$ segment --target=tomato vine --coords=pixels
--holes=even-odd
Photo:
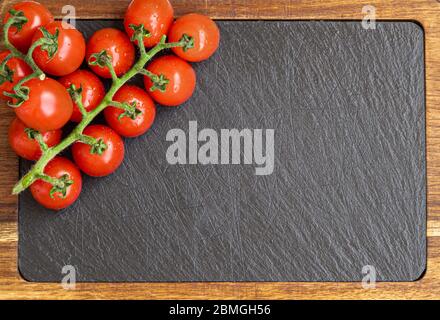
[[[141,25],[133,25],[129,27],[134,31],[131,39],[138,47],[140,54],[138,61],[127,72],[118,78],[111,62],[111,58],[105,51],[92,55],[88,62],[101,67],[107,67],[110,71],[112,78],[112,85],[99,105],[91,111],[86,111],[81,101],[81,90],[72,85],[68,90],[73,100],[78,106],[83,116],[81,122],[72,130],[68,136],[57,145],[50,147],[44,142],[40,133],[34,130],[31,132],[32,138],[38,142],[42,151],[42,155],[29,171],[19,180],[12,190],[13,194],[17,194],[28,188],[38,179],[48,182],[52,185],[51,194],[56,193],[65,194],[67,187],[73,182],[65,177],[55,178],[44,173],[45,166],[60,153],[77,141],[89,144],[96,153],[102,152],[106,147],[103,141],[83,134],[84,130],[101,111],[110,106],[124,109],[126,116],[136,117],[138,113],[134,105],[113,101],[113,96],[127,81],[139,74],[149,77],[153,84],[152,90],[164,91],[169,81],[163,76],[145,70],[145,65],[158,53],[162,50],[181,47],[184,52],[194,47],[194,38],[184,34],[178,42],[166,43],[166,36],[162,36],[159,43],[147,51],[143,41],[152,35]],[[6,77],[8,76],[6,63],[9,59],[17,57],[23,60],[32,68],[33,72],[19,81],[13,88],[13,93],[6,93],[14,101],[8,103],[11,107],[19,108],[22,103],[28,99],[29,89],[25,86],[26,82],[34,78],[45,79],[45,74],[33,60],[32,53],[38,46],[52,56],[58,50],[57,33],[51,34],[42,28],[40,28],[44,36],[34,43],[25,55],[12,45],[8,38],[9,29],[13,26],[19,28],[28,21],[22,12],[18,10],[9,10],[10,16],[3,29],[3,37],[5,46],[10,52],[0,66],[0,72]]]

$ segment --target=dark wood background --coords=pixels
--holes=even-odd
[[[10,191],[18,176],[18,160],[8,146],[7,139],[7,128],[14,113],[2,103],[0,107],[0,299],[65,299],[69,298],[82,299],[92,298],[149,299],[360,299],[389,299],[396,298],[419,299],[440,299],[440,22],[440,2],[433,0],[396,1],[392,0],[370,0],[367,4],[375,6],[377,20],[416,20],[424,27],[426,56],[427,147],[428,201],[428,262],[426,274],[419,281],[407,283],[378,283],[375,289],[364,290],[360,283],[251,283],[205,283],[82,283],[77,285],[75,290],[64,290],[59,283],[29,283],[21,278],[17,268],[17,197],[11,195]],[[362,8],[364,4],[354,0],[313,0],[307,1],[283,0],[222,0],[218,1],[200,0],[173,0],[173,4],[177,15],[193,12],[203,13],[217,19],[275,19],[298,20],[359,20],[363,18]],[[70,0],[65,2],[76,7],[77,17],[85,19],[121,18],[130,0]],[[58,17],[62,17],[60,1],[50,0],[40,0]],[[16,0],[3,0],[0,6],[0,14],[3,15]]]

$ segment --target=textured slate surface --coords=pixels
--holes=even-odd
[[[198,76],[198,86],[193,98],[179,109],[160,109],[153,129],[143,137],[126,141],[126,159],[117,173],[102,179],[85,178],[84,191],[75,205],[59,214],[44,210],[34,203],[28,191],[19,197],[19,268],[23,276],[29,281],[60,281],[64,264],[76,266],[78,281],[357,281],[363,278],[362,266],[374,265],[378,280],[404,281],[417,279],[426,267],[426,204],[423,30],[411,22],[378,23],[376,31],[364,30],[358,22],[219,22],[222,38],[220,50],[211,60],[194,65]],[[165,138],[167,131],[176,127],[187,131],[189,120],[197,120],[199,128],[252,128],[275,128],[275,169],[271,176],[256,176],[251,165],[168,165],[165,156],[169,144]],[[120,26],[119,22],[78,21],[77,27],[89,36],[93,30],[110,25]],[[30,163],[22,162],[22,172]]]

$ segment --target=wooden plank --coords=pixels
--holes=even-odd
[[[0,299],[86,299],[90,298],[153,299],[348,299],[390,299],[395,298],[418,299],[440,299],[440,83],[440,26],[438,16],[440,9],[440,3],[435,0],[414,0],[410,1],[390,0],[372,0],[367,3],[376,7],[377,19],[392,20],[409,20],[418,21],[425,29],[426,67],[427,138],[428,219],[428,264],[426,273],[419,281],[407,283],[378,283],[376,289],[364,290],[359,283],[129,283],[78,284],[75,290],[64,290],[58,283],[30,283],[23,280],[17,270],[17,199],[9,194],[17,176],[18,161],[7,145],[7,128],[13,113],[4,106],[0,104],[0,207]],[[242,19],[359,20],[363,18],[362,5],[354,0],[301,1],[289,0],[221,0],[217,1],[203,0],[173,0],[177,15],[193,12],[203,13],[217,19]],[[75,7],[78,18],[90,19],[107,18],[122,18],[129,0],[108,0],[104,2],[97,0],[72,0],[68,2]],[[61,17],[61,4],[55,0],[40,1],[47,5],[57,17]],[[6,11],[16,0],[4,0],[0,5],[0,13],[2,17]]]

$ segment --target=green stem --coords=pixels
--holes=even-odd
[[[71,84],[67,90],[69,93],[73,102],[77,105],[79,110],[83,117],[84,116],[87,114],[87,111],[84,106],[82,96],[82,85],[78,88],[73,84]]]
[[[114,82],[118,80],[118,78],[116,74],[115,70],[111,61],[110,61],[106,63],[108,69],[109,69],[112,79],[113,83]]]
[[[41,69],[37,66],[33,60],[32,55],[34,50],[39,46],[43,44],[43,37],[32,44],[25,59],[27,63],[31,66],[34,71],[33,73],[21,79],[13,88],[15,92],[18,92],[21,86],[26,82],[34,78],[39,77],[41,81],[45,79],[45,75]]]
[[[48,146],[45,142],[42,135],[38,132],[39,133],[35,134],[35,139],[38,143],[39,144],[41,149],[43,153],[47,151],[48,150]]]
[[[110,101],[108,105],[122,110],[129,111],[133,111],[135,107],[132,106],[132,105],[125,103],[123,103],[115,101]]]
[[[46,39],[45,38],[41,38],[39,39],[31,45],[25,58],[26,63],[34,70],[34,73],[36,73],[38,77],[42,75],[44,75],[43,71],[37,66],[33,59],[33,53],[36,48],[46,43]]]
[[[4,44],[7,49],[11,52],[14,57],[18,57],[24,60],[25,60],[26,56],[17,49],[10,43],[8,35],[9,34],[9,30],[14,21],[13,19],[9,19],[3,28],[3,34]]]
[[[82,101],[82,100],[81,96],[80,98],[75,101],[75,102],[83,117],[87,115],[87,112]]]
[[[86,135],[82,134],[80,135],[78,140],[86,144],[90,145],[94,145],[97,141],[97,139],[93,137]]]
[[[143,76],[144,75],[148,77],[152,80],[157,79],[159,76],[146,69],[144,69],[140,72]]]
[[[109,105],[114,105],[113,96],[125,83],[143,70],[147,62],[151,60],[160,51],[174,47],[184,46],[185,42],[183,40],[173,43],[165,43],[166,37],[164,36],[158,44],[147,52],[144,47],[142,39],[139,39],[138,44],[141,54],[140,58],[129,71],[119,78],[114,79],[111,87],[99,105],[93,110],[87,113],[83,116],[82,120],[65,139],[55,146],[47,149],[40,158],[29,171],[17,182],[12,191],[13,194],[17,194],[25,190],[43,174],[43,171],[48,162],[75,142],[84,138],[83,131],[92,121],[95,117]]]
[[[13,89],[16,93],[19,92],[20,89],[24,83],[34,78],[41,76],[42,75],[37,72],[35,72],[23,78],[18,82],[17,83],[13,88]]]
[[[38,179],[40,179],[53,185],[57,185],[59,183],[59,179],[55,178],[45,174],[39,174],[37,175]]]
[[[7,57],[6,55],[6,57],[0,65],[0,71],[2,71],[5,67],[8,61],[13,58],[13,54],[11,52],[10,55],[9,53]]]
[[[3,31],[3,35],[4,43],[5,47],[9,50],[14,57],[17,57],[22,59],[23,60],[33,69],[34,73],[38,73],[38,76],[42,74],[44,74],[43,73],[39,67],[37,66],[32,57],[33,52],[36,47],[42,44],[42,39],[40,39],[33,44],[29,50],[27,55],[24,54],[17,49],[10,43],[8,35],[9,31],[10,28],[14,20],[10,19],[4,26]]]
[[[27,76],[22,79],[15,85],[13,89],[17,97],[24,101],[28,99],[28,96],[20,89],[25,82],[37,77],[43,80],[45,77],[45,75],[41,69],[37,66],[32,57],[33,52],[38,45],[43,45],[44,39],[42,38],[33,43],[26,55],[22,53],[11,44],[8,36],[10,28],[15,21],[11,17],[3,27],[3,37],[5,46],[11,53],[8,57],[10,56],[19,58],[25,61],[32,69],[33,73]],[[19,101],[16,105],[15,103],[8,102],[8,106],[15,108],[20,106],[21,104]],[[4,94],[10,96],[10,95],[6,93]]]
[[[122,103],[115,101],[110,101],[109,104],[109,106],[115,107],[117,108],[126,110],[126,107],[124,103]]]

